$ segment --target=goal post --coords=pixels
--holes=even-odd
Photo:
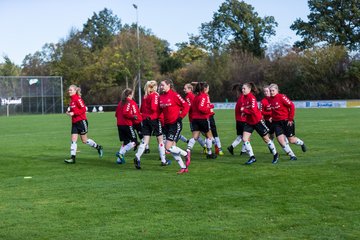
[[[63,99],[64,95],[63,90],[63,81],[61,76],[0,76],[0,96],[1,100],[0,111],[0,116],[7,115],[5,116],[23,114],[39,114],[62,113],[64,112],[64,104]]]

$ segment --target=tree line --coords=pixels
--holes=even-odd
[[[153,34],[150,29],[139,26],[140,48],[137,44],[137,24],[122,24],[119,18],[106,8],[89,18],[81,30],[71,29],[68,35],[57,43],[47,43],[38,51],[25,57],[21,66],[16,66],[8,57],[4,56],[4,63],[0,65],[0,75],[6,76],[35,75],[63,76],[65,88],[71,84],[81,85],[85,101],[89,104],[117,104],[121,91],[126,87],[136,89],[138,83],[137,74],[140,68],[142,84],[147,80],[159,80],[171,77],[180,93],[184,84],[195,81],[205,81],[209,83],[212,101],[236,100],[231,88],[234,83],[253,82],[259,87],[275,82],[280,86],[280,90],[294,100],[331,99],[359,99],[360,87],[360,60],[359,56],[360,30],[360,4],[358,0],[308,0],[310,12],[307,22],[297,18],[290,27],[303,39],[292,45],[282,41],[271,46],[267,45],[269,38],[275,35],[276,20],[273,16],[260,17],[252,6],[243,1],[233,0],[224,0],[210,22],[202,23],[198,35],[191,35],[188,41],[176,44],[177,50],[172,52],[169,43]]]

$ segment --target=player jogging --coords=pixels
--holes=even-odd
[[[195,94],[197,94],[192,103],[191,109],[192,111],[192,137],[189,141],[187,148],[189,153],[191,151],[201,132],[205,133],[206,139],[207,153],[206,157],[209,159],[213,159],[217,157],[216,153],[212,153],[212,142],[213,136],[211,130],[209,118],[210,118],[211,112],[210,101],[208,93],[209,91],[209,85],[204,82],[199,82],[195,87]]]
[[[117,120],[117,125],[119,138],[121,142],[123,142],[119,150],[116,154],[117,158],[116,162],[119,164],[125,164],[125,154],[137,145],[137,139],[136,134],[133,128],[134,121],[141,118],[138,107],[136,103],[133,99],[133,89],[127,88],[122,92],[121,99],[116,109],[115,116]],[[135,162],[135,169],[141,169],[140,162]]]
[[[245,164],[249,165],[257,161],[254,155],[253,150],[249,142],[250,136],[255,129],[261,137],[268,146],[272,153],[273,157],[272,163],[277,163],[278,159],[278,154],[275,146],[273,142],[269,137],[268,133],[269,129],[266,126],[264,121],[263,121],[261,113],[258,107],[257,101],[253,93],[257,94],[257,89],[253,83],[246,83],[242,85],[243,100],[242,105],[240,111],[244,114],[246,118],[243,135],[243,139],[245,146],[250,158]]]
[[[143,119],[142,124],[142,129],[143,139],[141,144],[139,145],[138,150],[135,156],[134,162],[138,163],[140,166],[140,159],[146,148],[149,143],[151,136],[154,135],[156,136],[158,142],[158,146],[161,162],[161,166],[165,166],[169,165],[172,161],[167,161],[165,157],[165,148],[163,140],[163,135],[161,123],[159,119],[160,112],[159,101],[159,95],[157,92],[157,82],[153,80],[151,81],[147,81],[144,88],[145,94],[143,98],[142,103],[140,110]]]
[[[179,174],[187,173],[188,169],[182,160],[182,156],[186,157],[186,162],[188,166],[190,162],[190,154],[176,146],[176,141],[181,133],[182,127],[182,119],[185,117],[189,110],[189,106],[187,102],[177,93],[173,89],[173,82],[169,79],[167,79],[160,82],[160,110],[163,114],[164,118],[164,131],[166,135],[166,142],[165,149],[171,153],[180,166]]]
[[[245,114],[240,111],[242,104],[243,99],[242,90],[242,84],[234,84],[232,88],[233,91],[236,91],[237,101],[235,107],[235,112],[236,128],[237,136],[230,146],[228,147],[227,148],[231,155],[234,155],[234,150],[242,141],[242,136],[244,131],[244,127],[246,119]],[[243,143],[240,155],[246,153],[245,145]],[[250,144],[250,143],[251,142],[247,143]]]
[[[285,139],[286,137],[290,143],[295,144],[301,146],[302,151],[306,152],[307,148],[302,140],[295,136],[295,124],[294,120],[295,110],[295,106],[293,102],[283,94],[279,94],[279,89],[277,84],[272,84],[269,86],[270,92],[270,103],[272,111],[272,118],[276,136],[279,143],[287,154],[290,156],[290,160],[297,160],[297,158],[289,146]]]
[[[77,141],[79,134],[83,143],[88,145],[98,150],[99,157],[103,157],[103,147],[95,142],[95,141],[87,137],[88,127],[88,123],[86,115],[86,107],[84,102],[81,96],[81,89],[75,85],[71,85],[68,89],[68,92],[71,100],[69,106],[68,110],[66,114],[71,117],[72,121],[71,136],[71,142],[70,151],[71,159],[65,159],[65,163],[74,164],[76,160]]]

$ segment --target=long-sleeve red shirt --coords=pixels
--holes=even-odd
[[[237,102],[235,106],[235,117],[236,121],[243,122],[247,121],[246,120],[246,117],[244,113],[241,110],[241,108],[243,104],[244,98],[242,94],[238,97],[238,98]]]
[[[72,121],[72,123],[75,123],[87,119],[86,114],[86,106],[83,100],[79,95],[75,94],[71,96],[71,100],[69,105],[70,111],[71,112],[73,112]]]
[[[272,117],[272,111],[271,106],[269,102],[269,98],[271,97],[265,97],[261,100],[260,105],[260,109],[261,113],[263,116],[264,120],[270,120]]]
[[[258,107],[257,101],[255,97],[252,93],[248,93],[247,95],[244,95],[243,110],[244,114],[245,112],[246,119],[246,123],[252,125],[254,125],[258,123],[262,118],[261,112],[260,111]]]
[[[191,107],[192,113],[192,119],[207,119],[209,118],[211,114],[210,101],[209,95],[205,93],[199,93],[194,99]]]
[[[142,102],[142,104],[140,110],[141,113],[144,120],[145,119],[149,118],[152,120],[158,119],[159,117],[160,112],[159,101],[159,95],[157,92],[153,92],[149,94],[144,96]]]
[[[291,100],[287,98],[284,94],[276,94],[274,97],[270,97],[270,103],[272,111],[272,115],[273,121],[278,121],[285,120],[292,121],[294,120],[295,110],[295,106]]]
[[[163,112],[164,116],[164,123],[167,124],[172,124],[176,122],[179,117],[184,118],[188,112],[189,110],[189,106],[187,102],[177,93],[170,89],[166,93],[162,93],[160,96],[160,111]]]
[[[127,101],[125,103],[121,102],[120,101],[115,112],[115,116],[117,119],[117,125],[121,126],[119,125],[131,126],[134,124],[135,120],[139,121],[139,116],[140,116],[138,107],[135,101],[131,99],[127,99]]]
[[[193,93],[194,92],[190,92],[186,94],[185,99],[189,106],[189,114],[188,112],[189,121],[191,122],[193,118],[192,117],[192,108],[191,108],[193,100],[194,100],[195,96]]]

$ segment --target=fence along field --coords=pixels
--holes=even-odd
[[[129,152],[125,158],[129,161],[124,165],[115,165],[115,154],[119,146],[114,112],[89,113],[89,136],[95,138],[104,146],[105,156],[100,160],[95,151],[79,143],[78,163],[70,166],[63,163],[64,158],[68,157],[70,140],[70,119],[63,114],[36,115],[0,117],[1,146],[0,191],[0,239],[123,239],[342,239],[357,239],[360,235],[360,153],[359,149],[360,143],[358,124],[360,116],[359,109],[353,108],[335,109],[297,109],[296,114],[296,134],[306,142],[309,151],[302,153],[299,147],[292,146],[298,157],[298,161],[289,161],[276,143],[281,155],[278,165],[271,164],[271,153],[256,134],[252,137],[253,147],[258,160],[253,166],[245,166],[246,156],[239,156],[240,149],[235,150],[236,154],[232,156],[228,153],[211,161],[204,157],[199,146],[195,145],[189,174],[182,176],[176,174],[178,167],[176,163],[164,168],[160,166],[155,138],[151,142],[151,153],[143,155],[141,172],[135,169],[131,161],[135,152]],[[215,115],[222,144],[224,148],[230,144],[236,136],[233,110],[218,110]],[[183,135],[190,136],[188,121],[184,119]]]
[[[63,88],[62,77],[56,76],[0,76],[0,96],[1,100],[0,111],[0,115],[7,115],[5,116],[20,114],[37,114],[58,113],[62,113],[64,108],[63,105]]]

